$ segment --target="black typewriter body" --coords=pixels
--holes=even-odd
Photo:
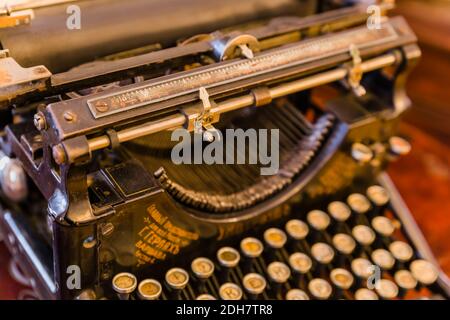
[[[420,56],[415,37],[402,17],[384,18],[380,29],[367,28],[368,6],[338,1],[264,1],[241,10],[240,15],[230,9],[234,4],[217,4],[224,13],[198,24],[180,11],[174,29],[163,25],[151,35],[141,36],[141,10],[167,14],[163,3],[146,4],[136,0],[124,5],[132,16],[125,31],[108,48],[102,35],[88,40],[91,52],[75,42],[41,55],[28,55],[17,48],[33,24],[2,30],[0,37],[4,48],[0,68],[7,75],[0,80],[1,146],[5,163],[19,163],[18,179],[2,180],[0,227],[14,264],[40,299],[292,299],[306,296],[312,299],[342,299],[449,297],[449,279],[434,266],[435,259],[385,171],[389,163],[408,151],[408,143],[396,135],[398,123],[410,104],[403,85]],[[261,176],[259,165],[235,164],[174,164],[169,155],[175,143],[170,138],[171,131],[182,126],[198,136],[195,126],[198,122],[206,130],[212,126],[223,132],[229,128],[280,129],[280,170],[273,176]],[[367,277],[352,262],[361,258],[380,268],[383,286],[366,293]],[[57,5],[36,10],[36,27],[40,27],[39,10],[58,21]],[[397,258],[393,243],[398,241],[412,250],[410,256]],[[87,15],[100,12],[104,1],[98,1],[98,6],[85,3]],[[357,226],[369,229],[369,241],[358,238]],[[339,247],[336,236],[352,241],[348,251]],[[31,41],[26,48],[38,53],[41,43]],[[302,270],[298,253],[312,265]],[[401,279],[399,271],[406,271],[415,277]],[[308,230],[304,236],[295,235],[304,224]],[[193,8],[200,8],[206,1],[193,1]],[[414,264],[426,265],[418,276]],[[73,277],[75,271],[82,271],[79,283]],[[342,211],[349,210],[347,218],[336,218]],[[206,104],[199,92],[208,92]],[[329,207],[339,201],[340,211]],[[388,227],[374,223],[388,220]],[[49,40],[61,43],[60,35]],[[324,252],[332,256],[327,262]]]

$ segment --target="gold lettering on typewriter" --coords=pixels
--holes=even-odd
[[[153,264],[158,261],[162,261],[166,259],[168,254],[171,255],[176,255],[180,252],[180,248],[188,246],[193,241],[198,239],[199,235],[196,233],[188,231],[180,227],[174,225],[169,219],[169,218],[158,211],[155,205],[151,205],[147,210],[148,215],[143,218],[144,225],[137,234],[139,239],[135,244],[136,250],[135,255],[138,262],[138,266],[145,264]]]

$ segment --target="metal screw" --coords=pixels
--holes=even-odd
[[[47,125],[44,114],[41,112],[39,112],[34,115],[34,124],[36,128],[40,131],[45,130],[47,127]]]
[[[103,224],[102,224],[100,228],[101,228],[101,232],[103,236],[108,236],[112,234],[114,230],[114,225],[111,223],[105,223]]]
[[[70,111],[66,111],[63,116],[64,118],[67,122],[71,122],[75,120],[76,117],[75,114]]]
[[[58,165],[65,163],[66,159],[66,154],[64,149],[62,145],[60,144],[53,146],[52,150],[52,154],[55,161]]]

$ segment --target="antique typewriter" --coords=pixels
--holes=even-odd
[[[421,55],[416,38],[403,17],[387,15],[393,1],[249,0],[208,1],[204,0],[50,1],[9,1],[0,14],[0,121],[1,125],[0,178],[0,232],[12,255],[10,270],[16,280],[32,288],[22,298],[59,299],[222,299],[226,300],[305,299],[444,299],[450,296],[450,281],[440,269],[415,222],[385,171],[387,164],[410,151],[411,145],[396,133],[399,119],[411,104],[405,92],[405,80]],[[243,162],[236,164],[174,163],[171,156],[175,144],[171,135],[180,127],[201,140],[202,151],[214,143],[230,143],[230,138],[216,134],[231,129],[279,130],[279,171],[262,176],[264,164]],[[233,157],[251,158],[250,152],[242,152],[235,147],[224,151]],[[72,13],[79,13],[81,25],[71,29],[66,24]]]

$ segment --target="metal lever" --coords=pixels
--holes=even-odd
[[[356,45],[352,44],[349,49],[351,56],[353,60],[353,66],[349,70],[348,77],[347,81],[354,93],[359,97],[366,95],[366,89],[361,85],[361,81],[363,76],[362,61],[359,50]]]
[[[212,108],[210,99],[207,91],[204,87],[200,87],[199,92],[199,96],[203,106],[202,111],[198,117],[194,121],[194,132],[199,134],[203,134],[203,139],[206,141],[211,142],[215,139],[220,139],[220,135],[212,133],[218,130],[211,124],[212,120],[211,109]],[[205,130],[207,131],[203,131],[203,127]]]

